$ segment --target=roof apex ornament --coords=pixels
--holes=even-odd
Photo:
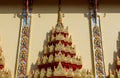
[[[61,12],[61,0],[59,0],[58,7],[58,20],[57,21],[58,23],[62,23],[62,19]]]

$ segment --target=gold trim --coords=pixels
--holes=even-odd
[[[31,25],[32,13],[28,13],[31,14],[30,19],[30,28],[29,35],[29,39],[28,52],[28,58],[29,58],[29,52],[30,46],[30,42],[31,30]],[[28,65],[29,59],[28,60],[27,58],[27,63],[26,72],[26,76],[30,75],[28,73]]]
[[[18,69],[17,71],[18,67],[18,57],[19,59],[18,55],[19,57],[20,45],[20,39],[22,30],[22,26],[23,22],[22,24],[23,18],[23,16],[22,16],[21,15],[20,26],[20,27],[18,35],[18,41],[17,48],[16,59],[14,72],[14,78],[18,77],[17,76]],[[22,14],[23,15],[23,12]]]
[[[92,33],[93,35],[92,31],[93,33],[92,28],[92,18],[91,16],[89,20],[90,22],[90,38],[91,46],[91,50],[92,54],[91,52],[92,64],[92,69],[94,73],[94,77],[96,78],[96,71],[95,73],[96,69],[95,70],[96,67],[95,62],[94,58],[95,60],[94,53],[94,47],[92,46],[94,46],[93,42],[93,38]]]

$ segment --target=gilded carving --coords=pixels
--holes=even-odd
[[[102,60],[102,55],[103,55],[101,50],[99,49],[101,48],[96,48],[95,54],[96,58],[96,60]]]
[[[64,58],[64,57],[61,52],[57,53],[59,54],[55,53],[55,62],[61,62],[63,60],[61,58],[65,59]]]
[[[34,72],[34,78],[38,78],[40,73],[38,69],[37,68]]]
[[[49,46],[48,45],[49,51],[50,53],[54,51],[54,45],[53,44]]]
[[[71,52],[71,46],[67,45],[65,48],[65,52]]]
[[[67,77],[73,77],[74,73],[73,74],[73,69],[71,68],[69,68],[67,73]]]
[[[67,55],[66,60],[67,63],[71,63],[72,59],[71,61],[71,56],[69,55]]]
[[[68,26],[67,26],[64,32],[67,33],[68,33]]]
[[[66,72],[61,63],[60,61],[56,69],[54,66],[54,71],[53,75],[56,76],[65,76],[66,74]]]
[[[93,32],[94,36],[100,36],[100,28],[96,25],[95,27],[94,25]]]
[[[81,73],[79,69],[76,69],[74,72],[74,78],[82,78],[81,75]]]
[[[29,31],[30,33],[29,28],[28,26],[25,26],[22,31],[23,36],[25,36],[29,37]]]
[[[39,56],[37,60],[37,65],[41,65],[42,63],[42,59],[43,61],[42,57]]]
[[[56,43],[55,51],[64,51],[65,50],[64,46],[60,41],[57,45]]]
[[[54,60],[54,58],[53,54],[50,54],[48,61],[48,63],[52,63]]]
[[[94,40],[94,43],[95,47],[101,47],[101,41],[100,37],[96,36]]]
[[[46,54],[48,53],[47,48],[48,50],[47,46],[44,46],[43,53]]]
[[[47,68],[47,72],[46,75],[47,77],[51,77],[53,73],[52,69],[51,68]]]
[[[43,60],[42,63],[45,64],[48,62],[48,57],[47,56],[43,56]]]
[[[46,71],[43,67],[40,72],[40,78],[46,78]]]
[[[63,35],[61,33],[57,35],[55,39],[58,40],[64,40],[65,39]]]

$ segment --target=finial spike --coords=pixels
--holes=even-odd
[[[62,19],[61,12],[61,0],[59,0],[58,9],[58,21],[56,22],[62,23]]]
[[[26,25],[28,25],[28,20],[29,8],[29,0],[26,0]]]

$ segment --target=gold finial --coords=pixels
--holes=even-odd
[[[61,23],[62,23],[62,19],[61,12],[61,0],[59,0],[58,9],[58,22]]]

